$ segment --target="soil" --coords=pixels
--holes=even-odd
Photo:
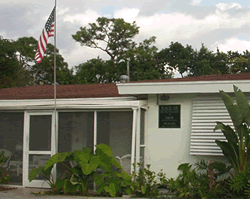
[[[18,189],[16,187],[12,187],[0,186],[0,191],[5,191],[9,190]]]

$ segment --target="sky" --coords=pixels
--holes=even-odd
[[[72,67],[91,59],[99,56],[104,59],[110,59],[105,53],[97,49],[81,46],[72,37],[80,28],[96,21],[97,18],[102,16],[110,18],[122,18],[127,22],[132,23],[134,20],[140,28],[139,33],[134,39],[136,42],[140,42],[153,36],[157,36],[155,45],[159,50],[169,47],[171,42],[180,42],[183,46],[190,45],[195,49],[200,49],[202,42],[209,49],[215,52],[218,47],[220,51],[226,52],[230,50],[242,52],[246,50],[250,50],[250,1],[244,0],[150,0],[93,0],[89,1],[77,0],[57,0],[57,47],[67,63]],[[8,39],[12,39],[16,40],[20,37],[33,37],[38,39],[45,24],[55,4],[55,0],[0,0],[0,35]],[[51,37],[49,42],[54,43]]]

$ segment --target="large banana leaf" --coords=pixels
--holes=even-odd
[[[236,165],[238,155],[238,146],[236,146],[237,148],[234,148],[233,145],[232,145],[228,142],[216,140],[217,141],[215,141],[218,146],[222,149],[223,155],[224,153],[225,157],[227,157],[229,161],[232,165]]]
[[[249,122],[250,118],[250,109],[248,101],[246,97],[242,91],[237,87],[234,84],[234,91],[236,98],[237,105],[239,108],[243,118],[243,121]]]
[[[224,125],[224,124],[220,122],[216,122],[217,124],[214,129],[214,131],[217,130],[221,130],[228,141],[228,142],[234,144],[232,145],[237,145],[238,141],[238,138],[233,129],[228,125]]]
[[[221,96],[224,103],[227,109],[230,116],[235,127],[239,126],[243,121],[243,117],[241,112],[239,108],[235,103],[234,105],[234,100],[228,95],[223,91],[220,91]]]

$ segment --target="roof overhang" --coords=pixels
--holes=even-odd
[[[135,97],[115,97],[111,98],[86,98],[78,99],[80,98],[64,99],[57,99],[56,102],[56,107],[58,110],[61,109],[67,109],[65,110],[72,109],[90,109],[94,110],[99,109],[117,109],[136,108],[140,107],[142,108],[146,107],[147,101],[142,100],[138,100],[137,101]],[[21,110],[42,109],[40,110],[47,109],[54,109],[55,107],[55,101],[52,99],[33,99],[31,100],[0,100],[0,110]]]
[[[240,88],[243,92],[250,92],[250,80],[231,80],[233,81],[227,80],[229,81],[197,81],[167,82],[153,82],[131,83],[118,83],[117,85],[119,93],[120,94],[130,95],[151,94],[158,94],[165,93],[170,94],[193,93],[218,93],[220,89],[226,92],[233,92],[233,85],[235,85]]]

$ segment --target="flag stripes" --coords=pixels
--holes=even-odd
[[[45,52],[46,50],[46,46],[48,42],[49,37],[53,37],[54,35],[54,16],[55,6],[49,17],[42,32],[38,41],[37,47],[37,51],[35,55],[35,60],[39,63],[41,63]]]

